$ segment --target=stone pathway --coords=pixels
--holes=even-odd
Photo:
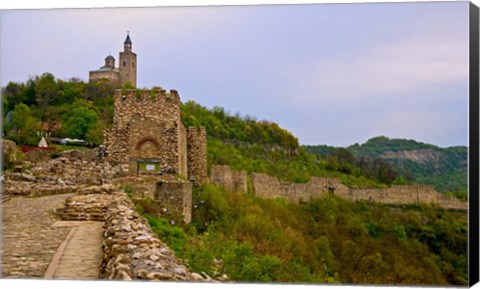
[[[103,222],[83,221],[60,221],[52,212],[57,208],[63,208],[66,199],[73,194],[64,194],[33,198],[15,197],[2,204],[2,244],[1,253],[3,278],[26,278],[71,279],[99,279],[99,268],[103,257],[102,246]]]
[[[44,277],[50,279],[79,279],[83,280],[99,278],[99,270],[103,256],[102,246],[103,236],[103,222],[83,221],[68,221],[55,223],[54,226],[67,226],[72,227],[69,233],[58,249],[47,270]]]
[[[68,234],[69,228],[65,227],[51,226],[57,221],[56,216],[52,213],[54,209],[63,207],[65,200],[73,194],[65,194],[61,195],[55,195],[36,198],[13,197],[8,201],[2,204],[2,228],[1,235],[2,239],[1,246],[1,263],[2,261],[1,274],[2,278],[24,278],[33,277],[42,278],[52,258],[60,244]]]

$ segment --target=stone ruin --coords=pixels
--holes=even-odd
[[[100,268],[100,278],[111,280],[142,280],[185,281],[201,281],[214,282],[214,280],[203,272],[199,273],[192,272],[183,265],[182,261],[176,258],[175,253],[153,233],[146,219],[140,216],[136,211],[133,202],[125,193],[118,190],[112,185],[104,185],[100,186],[92,186],[81,189],[77,194],[67,199],[64,210],[61,214],[63,220],[72,221],[101,221],[105,223],[103,237],[103,258]]]
[[[181,122],[180,113],[180,98],[176,90],[172,90],[168,93],[164,90],[159,89],[147,90],[135,90],[117,90],[114,97],[115,115],[114,113],[113,127],[105,131],[105,144],[108,161],[122,167],[129,174],[155,174],[168,173],[177,175],[193,182],[198,185],[207,182],[206,137],[205,128],[190,127],[186,129]]]
[[[136,212],[134,204],[130,197],[119,189],[120,185],[132,184],[142,188],[144,197],[154,197],[164,206],[167,217],[174,217],[186,223],[191,221],[191,209],[192,187],[198,183],[184,180],[174,173],[164,172],[160,174],[130,172],[120,165],[104,157],[100,148],[92,150],[56,152],[54,156],[42,153],[34,153],[17,169],[5,173],[2,194],[2,203],[13,197],[38,197],[55,194],[75,193],[66,199],[64,207],[54,211],[64,221],[95,221],[104,223],[103,242],[102,248],[103,258],[100,268],[100,278],[111,280],[156,280],[217,282],[206,274],[191,272],[167,245],[160,240],[151,229],[147,221]],[[15,155],[15,147],[12,141],[3,146],[4,154]]]
[[[394,185],[388,188],[349,188],[341,183],[340,179],[336,178],[318,177],[312,177],[310,181],[306,183],[292,183],[279,180],[278,178],[261,173],[253,173],[249,176],[245,171],[237,171],[233,170],[228,166],[212,166],[211,171],[210,182],[219,185],[230,191],[246,193],[248,192],[260,197],[269,198],[274,198],[281,197],[286,199],[295,203],[301,203],[309,200],[313,198],[320,198],[327,194],[332,194],[347,199],[358,201],[362,200],[394,205],[406,205],[433,204],[448,209],[467,210],[467,203],[460,201],[453,196],[447,196],[436,191],[432,186],[426,185]],[[248,191],[248,182],[251,182],[251,192]]]
[[[79,186],[90,185],[97,185],[114,182],[120,185],[122,181],[130,182],[133,187],[142,187],[142,194],[154,198],[164,207],[165,215],[174,216],[187,223],[191,220],[192,185],[197,186],[207,182],[207,161],[206,132],[205,128],[190,127],[186,129],[180,119],[180,98],[176,90],[166,91],[158,87],[151,90],[116,90],[114,97],[114,118],[112,127],[104,131],[104,145],[93,150],[57,152],[42,150],[32,150],[27,153],[24,166],[30,169],[7,174],[10,180],[26,181],[26,184],[10,183],[5,185],[4,195],[43,195],[69,191]],[[6,141],[3,145],[6,157],[15,161],[15,143]],[[36,189],[32,190],[33,185]]]

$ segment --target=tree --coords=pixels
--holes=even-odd
[[[98,122],[91,128],[87,131],[86,136],[86,140],[93,143],[95,145],[99,145],[103,143],[103,139],[104,127],[100,121],[96,121]]]
[[[72,106],[73,108],[70,113],[66,116],[62,129],[63,133],[69,137],[73,138],[86,139],[89,131],[95,129],[97,125],[99,120],[98,115],[94,110],[83,105],[77,106],[74,104],[80,104],[83,102],[75,102]]]
[[[49,73],[45,73],[35,79],[35,97],[36,101],[41,113],[40,118],[43,122],[47,116],[47,109],[49,105],[56,103],[59,94],[58,91],[58,86],[53,75]]]
[[[26,105],[22,103],[16,105],[13,111],[11,124],[13,129],[13,138],[17,143],[22,144],[32,145],[36,144],[38,138],[36,133],[38,129],[38,120],[33,117],[30,108]]]
[[[13,110],[16,105],[25,101],[26,92],[26,88],[24,84],[20,84],[13,82],[9,82],[6,87],[3,88],[2,93],[3,95],[4,113]]]

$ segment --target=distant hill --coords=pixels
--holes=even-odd
[[[400,173],[407,176],[412,177],[415,182],[433,185],[439,191],[467,191],[467,166],[468,152],[467,147],[462,146],[443,148],[430,144],[421,143],[414,140],[398,139],[391,139],[381,136],[368,140],[365,144],[359,145],[358,144],[348,147],[356,156],[371,156],[384,158],[397,167]]]
[[[371,139],[362,145],[356,144],[345,148],[349,151],[357,158],[379,158],[383,159],[389,163],[395,168],[399,175],[404,177],[414,183],[428,184],[432,185],[438,190],[442,192],[466,192],[467,188],[467,147],[462,146],[443,148],[434,145],[406,139],[391,139],[384,136],[380,136]],[[323,145],[317,146],[306,146],[307,150],[320,156],[327,157],[337,148]]]

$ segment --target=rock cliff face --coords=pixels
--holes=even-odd
[[[440,164],[439,159],[440,161],[441,153],[430,149],[418,149],[416,150],[406,150],[394,152],[392,151],[387,151],[380,155],[382,157],[387,159],[391,159],[408,160],[421,164],[430,164],[438,168]]]

